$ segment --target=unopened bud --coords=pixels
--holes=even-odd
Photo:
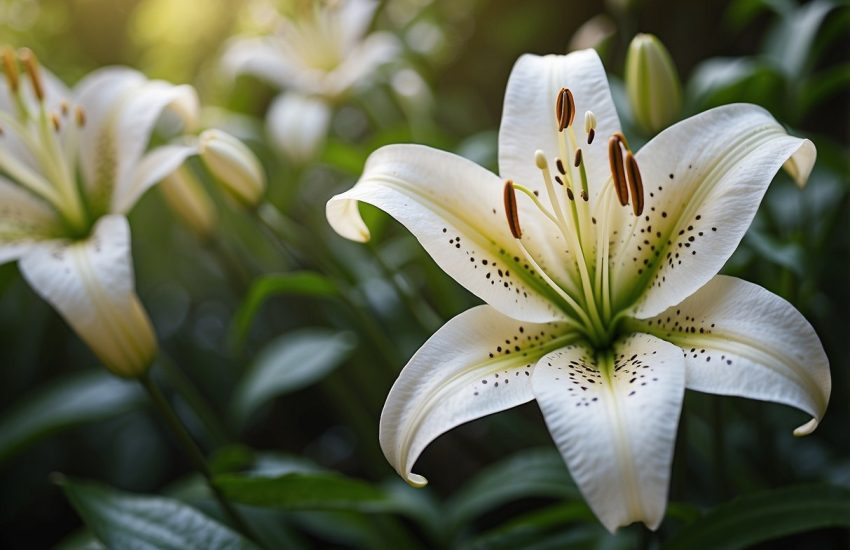
[[[215,228],[217,221],[217,213],[213,202],[201,184],[186,166],[181,166],[175,172],[164,178],[158,186],[169,207],[190,230],[203,240],[210,238]]]
[[[667,49],[653,34],[638,34],[631,42],[627,55],[625,77],[628,95],[635,121],[647,132],[656,133],[677,120],[680,114],[682,103],[681,85],[675,66]]]
[[[199,142],[200,156],[209,171],[221,185],[225,192],[246,207],[252,208],[257,205],[265,192],[266,182],[264,171],[258,159],[246,145],[236,138],[220,130],[212,129],[204,132],[200,135]]]

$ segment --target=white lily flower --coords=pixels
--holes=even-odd
[[[812,432],[826,410],[831,383],[827,359],[814,329],[791,305],[757,285],[717,274],[742,239],[774,174],[788,161],[800,183],[809,175],[817,154],[811,141],[791,137],[763,108],[741,104],[712,109],[666,129],[635,154],[622,135],[602,64],[594,51],[586,50],[563,56],[521,56],[508,81],[499,140],[500,177],[454,154],[416,145],[389,145],[372,154],[357,185],[327,202],[327,219],[338,233],[357,242],[370,238],[358,211],[357,200],[380,207],[406,226],[447,273],[487,303],[456,316],[430,338],[405,366],[389,394],[380,422],[380,444],[391,465],[413,486],[426,484],[411,468],[429,442],[459,424],[536,399],[554,439],[586,500],[609,531],[636,521],[657,529],[665,512],[674,443],[684,389],[779,402],[799,408],[814,418],[793,432],[800,436]]]
[[[307,2],[289,18],[280,18],[277,33],[269,36],[235,38],[228,45],[222,61],[225,71],[231,75],[251,74],[285,90],[275,101],[267,116],[267,124],[270,136],[282,151],[296,161],[303,161],[314,155],[322,144],[329,125],[331,106],[346,96],[354,86],[365,84],[378,68],[394,58],[399,48],[397,40],[390,33],[382,32],[367,33],[378,5],[376,0],[341,0],[330,2]],[[303,122],[296,119],[303,114]]]
[[[171,108],[191,124],[198,112],[197,98],[193,88],[149,80],[139,72],[123,68],[105,68],[87,75],[72,91],[50,73],[40,68],[31,51],[3,51],[4,81],[0,87],[0,263],[17,260],[22,274],[37,293],[54,306],[110,371],[123,376],[138,376],[147,369],[158,349],[150,322],[135,292],[127,213],[147,189],[177,168],[190,155],[196,153],[196,146],[166,145],[146,150],[155,123],[164,109]],[[26,76],[18,74],[22,63]]]

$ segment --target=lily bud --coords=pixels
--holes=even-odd
[[[221,185],[225,192],[242,205],[251,208],[257,205],[265,192],[266,184],[265,174],[259,161],[251,150],[238,139],[220,130],[212,129],[203,132],[199,138],[199,153],[202,160],[209,171]]]
[[[208,239],[213,233],[217,220],[217,213],[214,204],[200,183],[186,166],[182,166],[162,180],[158,186],[167,204],[186,226],[202,240]]]
[[[653,34],[639,34],[632,40],[627,53],[625,78],[628,95],[635,121],[646,131],[653,134],[663,129],[678,119],[681,110],[682,100],[681,86],[675,66],[667,49]]]

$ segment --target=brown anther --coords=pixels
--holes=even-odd
[[[575,155],[574,164],[575,167],[579,167],[581,165],[582,159],[582,151],[579,147],[576,151]]]
[[[587,191],[582,191],[581,196],[581,197],[586,203],[589,199],[589,196]]]
[[[628,204],[628,192],[627,183],[624,171],[622,151],[620,147],[620,141],[616,134],[609,137],[609,162],[613,183],[621,206]]]
[[[55,131],[58,132],[61,130],[61,121],[59,115],[55,113],[51,113],[50,118]]]
[[[86,115],[85,111],[82,106],[77,105],[75,108],[75,117],[78,127],[83,127],[86,122]]]
[[[625,165],[633,211],[635,216],[641,216],[644,206],[644,191],[642,182],[642,178],[637,161],[632,153],[628,152],[625,159]]]
[[[630,148],[626,139],[623,133],[619,131],[613,134],[614,138],[615,136],[627,151],[630,151]]]
[[[570,201],[574,201],[575,199],[573,191],[568,186],[567,189],[566,188],[568,198]]]
[[[19,74],[17,62],[14,52],[11,48],[5,48],[3,52],[3,68],[10,88],[13,93],[17,92],[19,88]]]
[[[572,93],[568,88],[561,88],[556,99],[556,117],[558,124],[559,131],[562,131],[569,126],[572,125],[575,115],[575,105]]]
[[[562,186],[564,185],[564,183],[560,176],[556,175],[555,176],[554,178],[557,183]]]
[[[32,84],[34,94],[39,101],[43,101],[45,97],[44,87],[37,59],[34,53],[30,49],[24,48],[19,51],[18,56],[23,64]]]
[[[67,101],[63,99],[63,100],[60,101],[60,110],[63,117],[67,116],[69,112],[69,105]]]
[[[521,239],[522,233],[519,222],[516,194],[512,180],[506,180],[504,188],[504,205],[508,223],[511,233],[515,239]]]
[[[566,173],[562,160],[558,157],[556,160],[556,165],[557,169],[560,174],[565,175]]]
[[[592,144],[593,141],[595,136],[595,131],[592,127],[588,132],[587,137],[587,143],[588,145]]]

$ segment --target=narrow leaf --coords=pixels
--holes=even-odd
[[[115,416],[138,407],[144,397],[136,385],[98,370],[92,370],[67,376],[23,398],[6,412],[0,420],[0,463],[28,445],[40,439],[63,429]]]
[[[228,550],[257,548],[252,543],[231,529],[217,522],[195,509],[176,500],[162,497],[134,495],[122,492],[97,484],[57,476],[56,482],[63,488],[69,501],[98,539],[109,548],[160,549],[185,550],[189,549]]]
[[[666,550],[698,548],[722,548],[729,550],[746,547],[784,536],[822,528],[837,527],[850,528],[850,489],[825,485],[810,485],[785,488],[743,496],[713,509],[700,519],[682,529],[662,547]]]
[[[502,505],[518,499],[532,497],[545,497],[561,499],[572,498],[580,498],[561,456],[551,448],[521,452],[488,468],[459,490],[447,504],[449,516],[455,525],[462,524]]]
[[[270,297],[284,294],[317,297],[330,297],[338,294],[338,290],[335,284],[328,278],[317,273],[306,271],[289,273],[265,275],[255,280],[248,292],[247,296],[235,314],[233,324],[233,335],[236,343],[241,344],[247,335],[254,320],[261,307]]]
[[[385,492],[362,481],[330,473],[289,473],[272,477],[228,474],[216,477],[214,482],[230,500],[247,505],[292,510],[346,510],[368,512],[376,512],[385,511],[391,507],[391,501]]]
[[[355,337],[350,333],[315,328],[301,330],[278,337],[265,347],[259,354],[253,366],[240,383],[235,392],[233,404],[233,412],[238,421],[243,422],[260,406],[274,397],[306,387],[321,379],[345,361],[355,346]]]

